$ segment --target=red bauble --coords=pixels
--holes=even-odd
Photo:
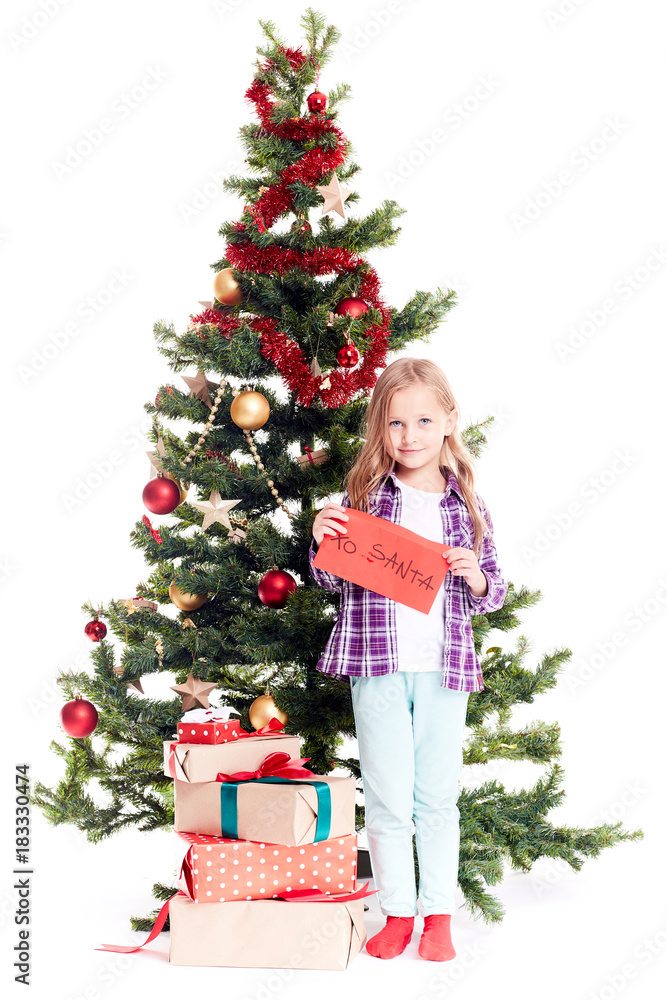
[[[308,108],[311,113],[318,113],[324,111],[327,105],[327,96],[323,93],[319,91],[315,91],[308,96],[307,101]]]
[[[363,300],[355,297],[349,297],[342,300],[336,307],[334,311],[335,315],[346,315],[354,318],[358,318],[368,311],[368,305]]]
[[[150,511],[156,514],[169,514],[181,503],[181,491],[178,484],[165,476],[159,476],[149,481],[143,491],[142,498],[145,505]]]
[[[91,734],[96,728],[98,721],[98,714],[94,705],[86,700],[78,697],[64,705],[60,713],[61,725],[67,734],[75,738],[83,738]]]
[[[297,218],[292,224],[289,231],[300,233],[308,233],[312,232],[312,228],[310,224],[307,220],[301,218]]]
[[[340,367],[347,368],[352,368],[356,366],[361,358],[357,347],[353,344],[347,344],[339,350],[337,354],[337,360]]]
[[[263,604],[273,608],[280,608],[284,607],[291,592],[297,589],[297,583],[289,573],[281,570],[271,570],[264,575],[258,586],[258,595]]]
[[[86,635],[94,642],[98,642],[106,636],[107,630],[106,625],[97,618],[87,623],[84,630]]]

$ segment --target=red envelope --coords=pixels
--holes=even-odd
[[[450,567],[443,555],[451,546],[428,539],[391,521],[351,508],[345,508],[350,520],[344,522],[348,533],[334,536],[325,535],[313,560],[316,567],[427,614],[431,607],[441,583]]]

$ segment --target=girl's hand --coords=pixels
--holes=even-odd
[[[447,551],[443,552],[443,556],[448,562],[450,566],[450,572],[465,579],[469,586],[472,596],[481,597],[487,593],[488,587],[488,582],[485,575],[481,570],[476,555],[472,549],[460,547],[450,547]]]
[[[333,503],[327,503],[317,514],[314,520],[312,528],[312,533],[318,545],[322,542],[324,535],[334,536],[338,533],[347,533],[347,529],[338,521],[345,520],[349,520],[346,510],[341,504]]]

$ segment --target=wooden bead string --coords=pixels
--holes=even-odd
[[[267,485],[275,499],[276,504],[283,508],[289,519],[294,519],[296,515],[291,512],[284,506],[285,502],[279,495],[278,491],[275,487],[272,479],[268,479],[264,467],[250,431],[244,428],[243,433],[250,450],[253,458],[262,477],[266,479]]]
[[[202,433],[197,442],[190,451],[184,460],[184,464],[190,464],[200,450],[212,428],[225,387],[229,383],[223,378],[221,378],[219,384],[211,411]],[[240,390],[233,388],[232,392],[234,396],[239,395]]]
[[[227,381],[221,377],[210,414],[201,435],[184,460],[184,464],[190,464],[202,447],[213,426],[216,414],[218,410]],[[277,505],[282,507],[289,518],[292,519],[297,516],[284,507],[285,502],[279,495],[278,491],[275,487],[273,480],[267,478],[267,473],[259,455],[251,433],[248,429],[243,429],[244,437],[259,471],[269,487]],[[232,396],[237,397],[243,391],[232,386]]]

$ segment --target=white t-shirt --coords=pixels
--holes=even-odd
[[[396,621],[398,660],[399,670],[410,671],[442,671],[444,647],[444,580],[436,595],[430,612],[426,614],[400,603],[396,602]],[[443,542],[443,531],[440,504],[443,498],[443,492],[437,493],[423,491],[407,485],[397,479],[402,501],[400,525],[434,541]]]

